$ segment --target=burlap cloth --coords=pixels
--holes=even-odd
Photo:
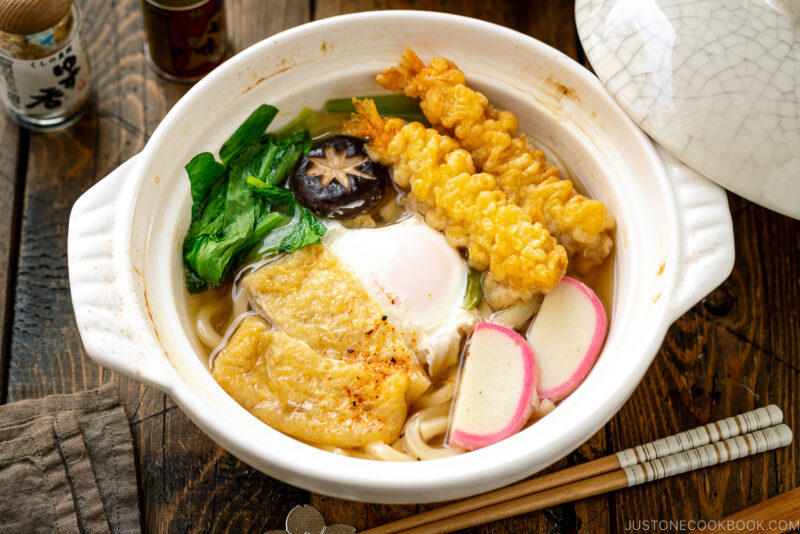
[[[136,477],[130,428],[123,407],[119,404],[116,385],[107,383],[99,389],[70,395],[56,395],[34,400],[27,400],[0,406],[0,533],[121,533],[140,532]]]

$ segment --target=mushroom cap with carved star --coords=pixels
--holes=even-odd
[[[364,141],[358,138],[341,135],[337,135],[318,141],[307,154],[301,157],[290,178],[290,186],[297,199],[312,212],[320,216],[340,219],[353,217],[366,213],[381,202],[389,179],[389,172],[386,167],[370,159],[366,151]]]
[[[347,149],[336,150],[331,144],[324,147],[324,157],[307,157],[313,163],[306,171],[307,176],[319,176],[322,185],[326,186],[334,179],[349,191],[350,189],[350,180],[347,175],[358,176],[375,181],[375,177],[361,171],[357,167],[368,160],[367,155],[347,156]]]

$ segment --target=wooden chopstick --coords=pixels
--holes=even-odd
[[[792,433],[788,426],[781,424],[700,447],[615,471],[509,501],[497,504],[402,531],[407,534],[442,534],[522,514],[648,482],[763,452],[784,446],[792,441]],[[361,534],[374,533],[374,528]]]
[[[404,531],[501,503],[506,503],[525,496],[618,470],[640,463],[653,460],[754,431],[770,427],[782,422],[784,414],[776,405],[770,405],[654,441],[601,458],[487,493],[463,500],[362,532],[362,534],[391,534]]]

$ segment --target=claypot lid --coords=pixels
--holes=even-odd
[[[67,15],[73,2],[72,0],[0,0],[0,31],[21,35],[27,35],[37,33],[53,27]]]
[[[595,72],[626,113],[662,146],[692,168],[726,188],[761,205],[800,219],[800,0],[738,0],[727,2],[704,0],[576,0],[576,20],[580,39]]]

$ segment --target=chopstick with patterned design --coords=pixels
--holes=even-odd
[[[783,424],[731,438],[615,471],[509,501],[403,531],[407,534],[441,534],[498,520],[652,481],[771,450],[788,445],[792,440],[792,433],[788,426]]]
[[[477,522],[451,528],[462,528],[491,521],[485,514],[496,507],[506,514],[509,505],[533,497],[553,493],[545,499],[566,498],[565,502],[622,488],[635,483],[647,482],[657,479],[647,477],[663,472],[676,469],[678,465],[694,465],[692,458],[702,450],[709,458],[713,457],[712,450],[706,447],[724,446],[730,442],[738,448],[751,442],[731,441],[736,439],[761,440],[753,443],[762,443],[768,434],[758,434],[782,422],[784,414],[776,405],[769,405],[757,409],[625,450],[608,456],[474,497],[463,500],[366,531],[362,534],[390,534],[400,532],[435,532],[428,529],[441,524],[448,524],[448,518],[458,519],[465,518]],[[784,424],[781,433],[791,441],[791,431]],[[779,443],[773,430],[770,434],[772,444]],[[559,503],[544,504],[526,511],[531,511]],[[578,497],[574,492],[578,490],[592,492]],[[721,461],[734,459],[726,452]],[[594,481],[590,484],[576,487],[585,481]],[[510,518],[516,512],[501,516]],[[686,460],[681,460],[683,454],[687,454]],[[699,465],[686,470],[704,467]],[[564,494],[564,488],[571,488]]]

